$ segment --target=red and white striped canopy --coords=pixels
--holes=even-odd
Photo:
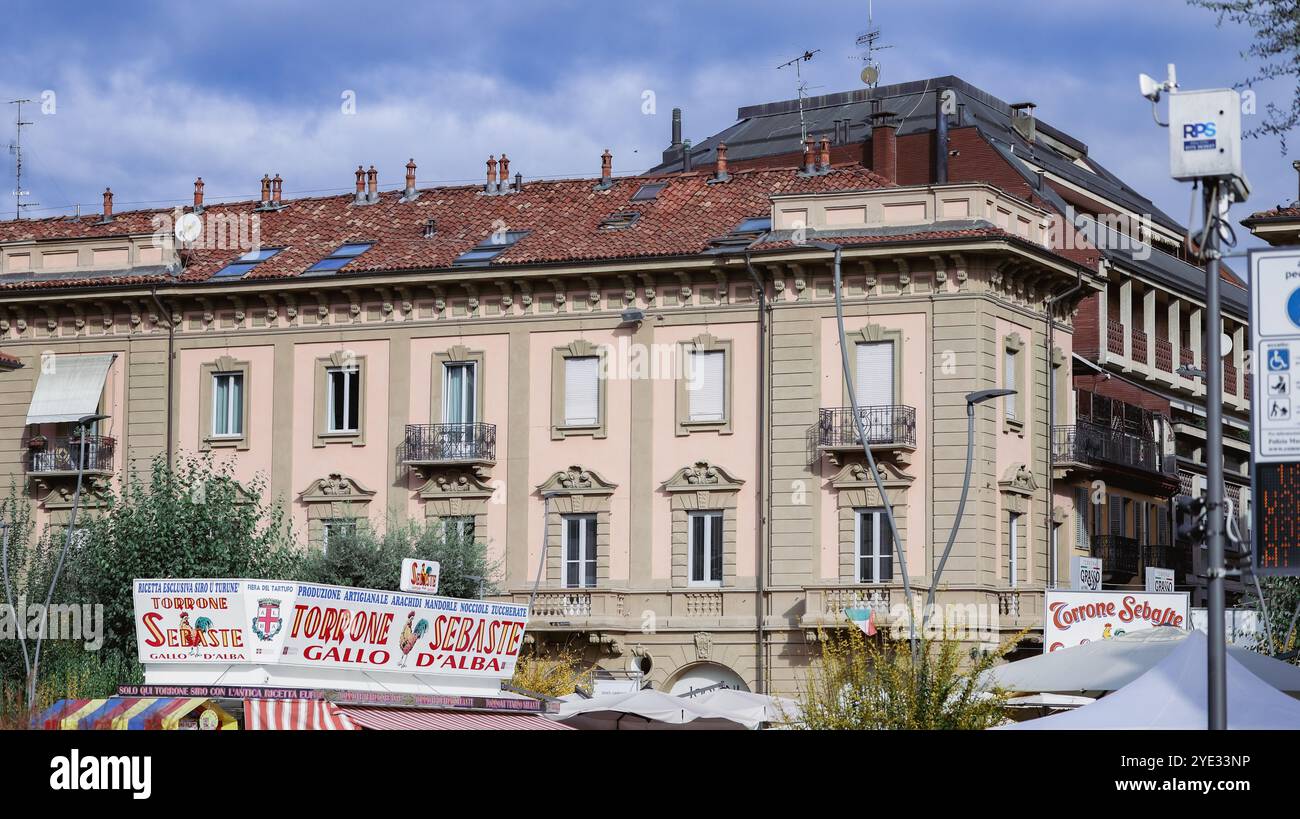
[[[321,700],[288,699],[284,700],[251,700],[244,700],[246,730],[356,730],[358,726],[332,703]]]
[[[341,710],[360,728],[375,730],[573,730],[569,727],[536,714],[441,711],[435,710],[341,706]]]

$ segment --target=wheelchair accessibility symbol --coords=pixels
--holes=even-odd
[[[1267,353],[1267,367],[1270,372],[1285,371],[1290,369],[1289,358],[1289,348],[1270,348]]]

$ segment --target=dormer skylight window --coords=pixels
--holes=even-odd
[[[307,273],[318,272],[331,272],[339,270],[372,247],[372,242],[344,243],[329,255],[308,268]]]
[[[513,246],[529,232],[527,231],[505,231],[494,233],[470,250],[457,257],[452,266],[458,267],[481,266],[488,265],[498,256],[506,250]]]
[[[651,201],[657,199],[659,195],[667,186],[667,182],[659,182],[657,183],[645,183],[637,190],[631,198],[632,202],[645,201]]]
[[[275,248],[271,249],[261,249],[247,252],[215,273],[215,278],[237,278],[245,275],[259,264],[280,252],[283,248]]]
[[[602,230],[618,230],[630,228],[640,219],[641,213],[633,211],[626,211],[612,214],[603,219],[598,227]]]
[[[771,218],[767,216],[746,218],[729,233],[711,240],[711,246],[720,249],[728,249],[744,247],[749,245],[760,236],[771,231]]]

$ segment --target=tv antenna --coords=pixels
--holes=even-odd
[[[39,204],[23,202],[24,197],[30,196],[30,192],[23,189],[22,184],[23,163],[21,141],[22,128],[27,125],[33,125],[34,122],[22,120],[22,104],[31,102],[31,99],[17,99],[9,102],[17,106],[16,127],[15,139],[9,146],[10,153],[15,156],[15,187],[13,194],[16,200],[15,219],[21,219],[25,209]]]
[[[858,36],[855,45],[866,52],[856,57],[866,63],[860,74],[861,80],[868,86],[872,88],[877,87],[880,76],[880,65],[874,56],[876,52],[894,47],[890,45],[878,45],[881,31],[874,26],[874,15],[873,0],[868,0],[868,9],[869,21],[867,31]]]
[[[807,141],[807,128],[804,116],[804,101],[806,97],[807,85],[802,79],[801,72],[801,63],[810,61],[816,53],[820,53],[820,49],[807,51],[802,54],[778,66],[778,70],[793,66],[796,69],[798,100],[801,130],[801,144]]]

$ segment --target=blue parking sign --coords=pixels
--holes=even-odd
[[[1274,347],[1267,350],[1267,367],[1269,371],[1285,371],[1290,369],[1289,358],[1289,348],[1285,347]]]

